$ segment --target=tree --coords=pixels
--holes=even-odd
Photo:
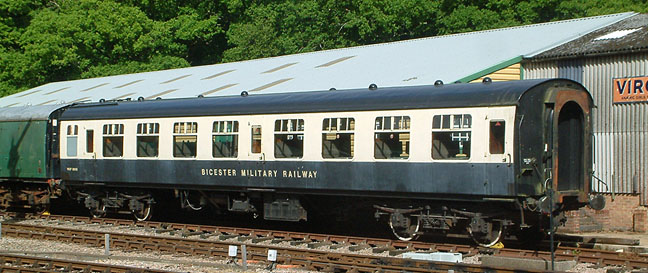
[[[425,36],[433,31],[437,15],[436,3],[429,1],[386,0],[320,1],[312,0],[296,1],[256,1],[242,10],[241,20],[231,23],[227,33],[230,48],[225,51],[223,59],[227,61],[233,61],[320,50],[400,40]],[[242,9],[242,4],[234,2],[232,10]]]
[[[165,69],[243,60],[306,52],[505,27],[629,11],[648,12],[646,0],[593,1],[571,0],[441,0],[437,1],[421,0],[225,0],[215,1],[190,0],[0,0],[0,95],[5,95],[49,82]]]
[[[35,12],[32,19],[18,40],[22,52],[5,53],[11,60],[3,61],[4,71],[2,80],[13,86],[33,86],[49,82],[100,76],[182,67],[190,65],[185,59],[188,47],[174,39],[173,24],[153,21],[137,8],[125,6],[111,1],[82,0],[80,1],[64,1],[53,7],[41,9]]]

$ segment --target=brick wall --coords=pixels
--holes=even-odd
[[[593,210],[585,207],[577,211],[571,211],[566,214],[568,219],[565,226],[559,228],[559,231],[566,232],[610,231],[625,231],[648,232],[648,208],[640,205],[640,198],[638,194],[616,194],[613,201],[611,194],[604,194],[606,201],[606,205],[604,209],[600,211]]]

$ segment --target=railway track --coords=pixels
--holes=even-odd
[[[40,273],[80,272],[131,273],[167,273],[172,271],[149,269],[126,266],[96,263],[79,261],[60,259],[21,255],[0,253],[0,272],[5,272],[10,273],[15,272],[17,273],[36,272]]]
[[[407,242],[384,239],[380,239],[255,229],[155,222],[134,222],[129,220],[111,219],[94,219],[86,217],[49,215],[37,217],[40,221],[59,224],[76,225],[91,225],[100,230],[110,226],[119,230],[144,230],[151,234],[143,235],[121,232],[92,231],[67,228],[4,223],[2,232],[10,236],[41,239],[54,239],[103,247],[105,233],[109,233],[112,239],[111,246],[129,250],[153,250],[163,252],[226,258],[229,245],[246,245],[249,259],[265,261],[269,249],[277,250],[279,263],[300,265],[317,270],[332,268],[345,270],[372,271],[360,264],[370,264],[374,270],[425,272],[432,272],[451,269],[457,272],[479,272],[484,270],[477,265],[470,269],[460,269],[454,264],[422,262],[392,257],[405,252],[416,251],[460,252],[465,257],[481,254],[524,258],[547,259],[551,256],[549,252],[503,248],[504,249],[488,249],[462,245],[430,243],[426,242]],[[648,258],[637,255],[581,248],[558,247],[555,256],[557,261],[568,260],[595,264],[601,266],[624,266],[628,268],[648,268]],[[344,249],[354,252],[373,253],[380,256],[334,252],[338,249]],[[412,268],[423,268],[430,271],[417,271]],[[502,268],[497,268],[498,272],[507,272]],[[344,260],[344,263],[333,263]]]

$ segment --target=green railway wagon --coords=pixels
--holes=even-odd
[[[57,118],[63,106],[35,106],[0,108],[0,211],[13,207],[33,208],[44,211],[49,207],[50,199],[60,194],[58,187],[60,173],[58,155],[58,133]]]
[[[44,179],[52,177],[50,172],[48,175],[48,160],[47,133],[48,121],[37,120],[35,121],[14,121],[0,122],[0,177],[12,179]]]

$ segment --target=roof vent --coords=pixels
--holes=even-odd
[[[482,83],[483,83],[487,84],[492,83],[492,79],[489,77],[485,77],[482,79]]]
[[[162,100],[162,98],[160,97],[156,97],[155,100]]]
[[[140,98],[139,96],[137,100],[140,102],[144,101],[145,99],[145,98],[140,96]]]
[[[433,85],[438,87],[443,85],[444,84],[442,80],[437,80],[433,83],[435,84]]]
[[[594,41],[623,38],[621,37],[623,37],[637,31],[641,29],[642,28],[634,28],[636,29],[631,29],[621,30],[615,31],[602,36],[600,36],[594,39]]]
[[[333,87],[328,90],[330,91],[336,91],[336,88]]]
[[[106,100],[102,98],[98,101],[101,103],[104,103],[105,101]]]
[[[242,91],[241,94],[242,97],[247,97],[248,96],[248,92],[246,91]]]
[[[196,97],[200,98],[203,98],[204,96],[201,94]]]
[[[376,84],[373,83],[369,85],[369,90],[376,90],[378,88]]]

